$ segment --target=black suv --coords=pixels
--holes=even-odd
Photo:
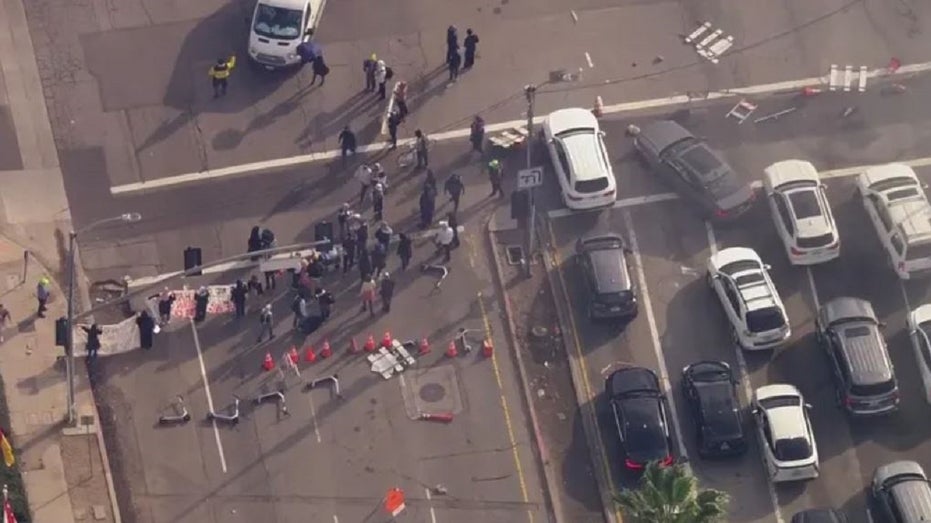
[[[685,367],[682,372],[682,388],[693,416],[699,445],[698,452],[701,457],[718,457],[742,454],[746,450],[747,446],[743,430],[743,422],[739,403],[736,392],[736,380],[729,365],[721,361],[703,361]]]
[[[615,371],[605,380],[605,392],[613,414],[620,443],[626,456],[625,463],[626,469],[639,472],[649,463],[654,461],[665,467],[674,463],[672,440],[670,434],[670,421],[666,399],[661,390],[659,381],[655,373],[648,369],[637,367],[627,367]]]
[[[899,397],[896,379],[885,341],[880,331],[882,325],[878,320],[870,303],[858,298],[840,297],[823,304],[817,316],[816,335],[819,342],[826,352],[832,367],[838,403],[850,414],[865,416],[891,413],[898,409]]]
[[[577,260],[582,270],[588,296],[588,315],[591,320],[614,318],[632,318],[637,315],[638,309],[636,295],[626,257],[629,251],[623,238],[615,234],[603,234],[580,238],[576,244]]]

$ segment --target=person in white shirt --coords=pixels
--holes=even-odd
[[[453,242],[455,235],[455,231],[450,227],[448,222],[444,220],[439,222],[439,229],[436,235],[435,241],[438,249],[438,255],[441,251],[444,257],[443,259],[443,263],[449,262],[451,258],[451,251]]]

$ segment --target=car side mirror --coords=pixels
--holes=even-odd
[[[811,404],[807,403],[804,406],[806,410],[812,410],[813,408]]]
[[[884,329],[887,327],[887,323],[885,322],[880,321],[879,323],[878,321],[878,325],[880,329]]]
[[[767,264],[764,264],[763,266],[765,270],[769,271],[772,268],[771,265]]]

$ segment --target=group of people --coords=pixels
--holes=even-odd
[[[457,80],[461,71],[468,71],[473,67],[479,38],[471,28],[467,29],[465,38],[463,40],[462,45],[464,49],[464,53],[460,56],[460,49],[458,31],[455,26],[449,25],[447,32],[447,45],[446,62],[449,73],[449,81],[454,82]]]

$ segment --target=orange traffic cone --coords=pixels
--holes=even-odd
[[[312,363],[316,361],[317,355],[313,349],[312,345],[308,345],[305,350],[305,361]]]
[[[267,351],[262,364],[262,368],[266,371],[269,371],[273,369],[275,365],[271,355],[269,351]]]
[[[390,331],[386,331],[383,336],[381,343],[382,347],[387,349],[392,347],[392,337]]]
[[[446,356],[452,358],[457,356],[458,354],[458,349],[457,349],[455,341],[451,341],[449,344],[447,351],[445,353]]]
[[[325,359],[331,356],[332,352],[331,347],[328,340],[324,339],[322,347],[320,351],[320,356]]]
[[[419,418],[420,420],[440,422],[445,423],[449,423],[453,421],[454,417],[453,413],[436,413],[432,414],[422,413]]]
[[[363,348],[367,352],[373,352],[376,350],[376,346],[375,341],[373,335],[370,334],[365,343]]]
[[[361,350],[358,345],[355,339],[351,338],[350,342],[350,346],[349,350],[350,354],[357,354],[362,351]]]
[[[289,352],[289,357],[292,364],[297,365],[300,359],[299,354],[296,348],[296,346],[292,346]]]
[[[420,340],[419,347],[419,355],[424,355],[430,352],[430,348],[428,340],[426,337],[425,337]]]
[[[491,339],[485,338],[482,343],[482,352],[485,357],[492,357],[494,348]]]

